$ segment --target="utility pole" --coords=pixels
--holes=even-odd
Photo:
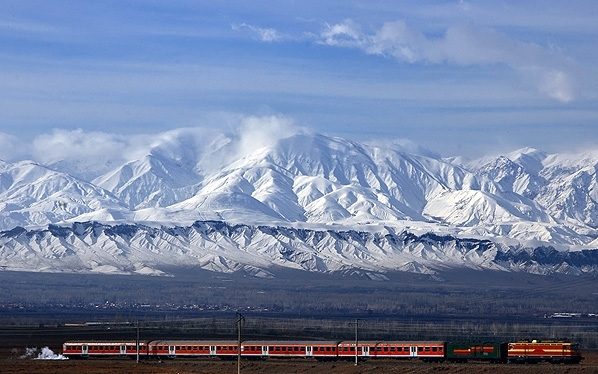
[[[136,323],[136,363],[139,363],[140,357],[140,349],[139,326],[139,320],[137,320]]]
[[[236,314],[237,318],[238,336],[238,345],[237,349],[238,351],[237,374],[241,374],[241,333],[242,323],[245,319],[243,315],[238,312]]]
[[[355,366],[359,365],[358,364],[358,325],[358,319],[356,319],[355,322]]]

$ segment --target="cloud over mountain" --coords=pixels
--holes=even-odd
[[[329,46],[361,49],[368,54],[390,57],[405,63],[442,64],[446,63],[462,66],[503,64],[523,75],[525,79],[532,82],[541,93],[565,103],[575,99],[575,64],[568,58],[537,44],[526,42],[512,38],[491,28],[466,25],[449,26],[442,35],[432,37],[411,26],[404,20],[385,22],[378,30],[371,34],[365,33],[359,25],[349,18],[340,23],[327,25],[320,35],[320,42]]]

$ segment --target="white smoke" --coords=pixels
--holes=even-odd
[[[25,359],[34,357],[37,354],[38,350],[35,346],[35,348],[31,348],[27,347],[26,349],[25,347],[25,352],[23,355],[19,356],[19,359]]]
[[[33,358],[35,360],[66,360],[69,358],[60,354],[56,354],[48,347],[43,347],[40,352],[37,347],[33,348],[26,347],[24,355],[19,356],[19,359],[29,359]]]
[[[68,360],[68,357],[65,356],[61,354],[55,354],[52,350],[47,347],[44,347],[35,359],[38,360]]]

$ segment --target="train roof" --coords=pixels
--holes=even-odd
[[[362,341],[358,341],[358,345],[374,345],[379,344],[383,345],[388,344],[400,344],[407,345],[411,344],[413,345],[436,344],[445,344],[445,341],[372,341],[364,340]],[[337,344],[341,345],[355,345],[355,340],[348,340],[346,341],[342,341]]]
[[[178,340],[165,339],[163,340],[153,340],[148,343],[155,345],[157,344],[168,345],[237,345],[239,341],[235,340]]]
[[[340,341],[319,341],[297,340],[251,340],[247,341],[243,341],[242,344],[247,345],[337,345]]]
[[[136,345],[138,341],[132,340],[89,340],[84,341],[82,340],[78,340],[74,341],[67,341],[62,344],[75,345]],[[139,344],[142,345],[147,344],[147,341],[139,341]]]

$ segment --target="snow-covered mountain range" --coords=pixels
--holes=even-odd
[[[273,266],[328,272],[362,272],[382,279],[385,272],[394,270],[430,273],[442,268],[461,267],[542,273],[561,272],[579,274],[598,270],[598,216],[597,151],[580,154],[548,154],[535,149],[523,149],[497,157],[468,161],[420,155],[315,134],[297,134],[232,160],[225,140],[212,144],[210,152],[198,152],[182,140],[169,147],[156,147],[143,156],[111,169],[63,160],[45,165],[30,161],[0,163],[0,267],[14,270],[164,274],[164,269],[173,266],[194,266],[217,271],[244,271],[257,276],[269,276]]]

